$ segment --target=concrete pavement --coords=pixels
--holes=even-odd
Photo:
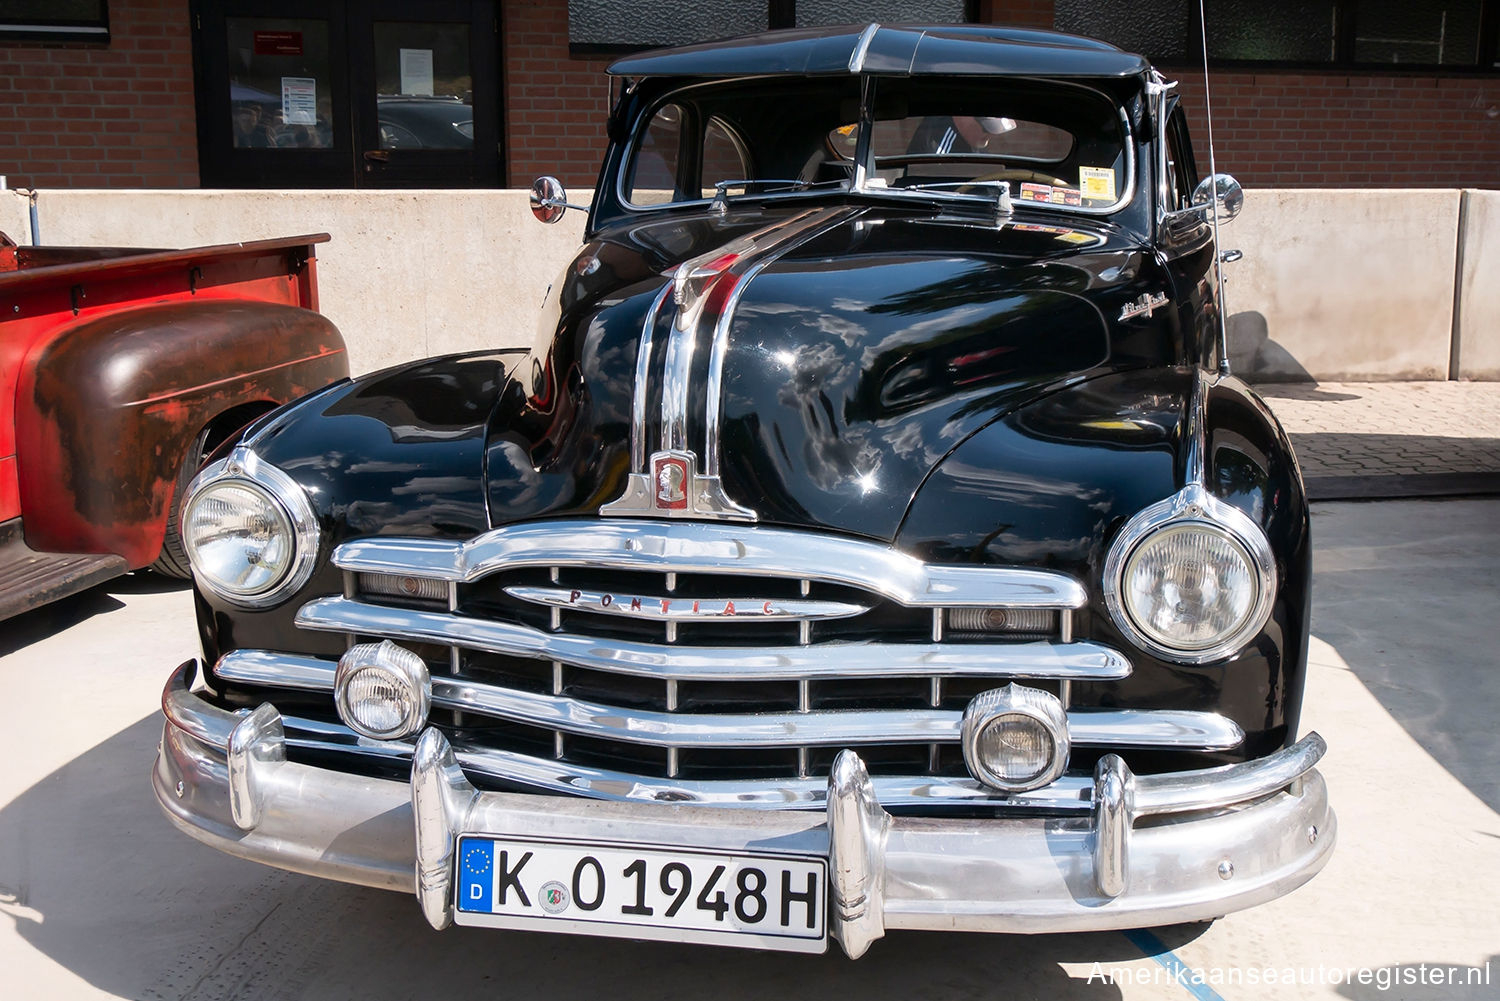
[[[467,929],[431,932],[410,897],[317,881],[225,856],[176,833],[159,815],[146,777],[159,733],[158,694],[170,668],[195,652],[190,594],[140,574],[6,624],[0,635],[0,705],[7,707],[0,769],[0,997],[17,999],[422,998],[703,998],[1026,998],[1277,999],[1494,998],[1500,988],[1500,746],[1494,722],[1500,710],[1493,626],[1500,618],[1500,499],[1315,505],[1314,645],[1302,728],[1320,730],[1333,747],[1323,767],[1340,819],[1340,843],[1325,872],[1285,899],[1202,926],[1155,929],[1147,935],[1098,934],[1020,937],[902,933],[885,937],[857,964],[837,954],[807,957]],[[1487,966],[1489,985],[1433,984],[1437,969]],[[1381,991],[1379,980],[1404,976],[1427,980]],[[1205,985],[1180,984],[1172,972],[1202,973]],[[1370,984],[1341,982],[1369,969]]]

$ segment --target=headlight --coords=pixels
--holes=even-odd
[[[233,603],[250,607],[267,607],[306,582],[315,561],[318,539],[314,514],[303,490],[284,473],[260,460],[249,449],[239,448],[227,459],[206,467],[191,485],[180,522],[183,540],[197,582],[204,588]]]
[[[1276,585],[1274,560],[1263,532],[1247,516],[1195,486],[1143,511],[1128,523],[1110,551],[1105,570],[1105,598],[1116,625],[1142,647],[1167,658],[1186,663],[1203,663],[1232,655],[1262,628],[1270,612]]]

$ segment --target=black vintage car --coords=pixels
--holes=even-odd
[[[1309,515],[1292,448],[1266,406],[1227,370],[1216,291],[1213,222],[1238,210],[1233,180],[1200,177],[1172,88],[1139,57],[1087,39],[1019,29],[876,27],[790,31],[624,58],[585,244],[555,283],[533,347],[427,360],[337,385],[263,419],[196,479],[181,520],[193,563],[204,658],[172,672],[154,789],[171,821],[231,854],[326,877],[416,893],[432,925],[471,924],[821,952],[831,936],[853,957],[894,928],[1048,932],[1201,921],[1290,892],[1325,864],[1335,839],[1316,734],[1297,735],[1308,639]],[[544,220],[566,210],[561,186],[544,178],[533,197]]]

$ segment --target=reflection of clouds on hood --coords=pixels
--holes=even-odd
[[[1045,478],[1011,470],[996,469],[965,462],[955,456],[944,463],[942,469],[948,487],[953,493],[983,497],[1001,503],[1024,507],[1052,509],[1060,499],[1072,503],[1081,502],[1091,509],[1107,511],[1110,505],[1111,494],[1101,487],[1076,479],[1061,477]]]
[[[352,475],[371,474],[392,474],[415,473],[423,467],[418,463],[383,460],[363,460],[355,462],[348,467],[348,473]]]
[[[332,470],[339,470],[344,467],[346,460],[345,453],[335,450],[325,452],[306,454],[281,460],[275,463],[280,468],[287,472],[308,471],[322,473]]]
[[[1044,539],[1036,540],[1016,539],[1002,533],[989,541],[985,548],[990,553],[992,562],[1007,564],[1044,564],[1059,552],[1086,550],[1094,540],[1088,536],[1064,539]]]
[[[445,477],[416,477],[399,487],[392,489],[392,494],[396,496],[409,495],[432,496],[457,493],[472,489],[475,485],[475,478],[466,476],[447,476]]]
[[[959,330],[990,315],[994,310],[992,305],[987,303],[975,303],[949,309],[923,320],[911,323],[895,333],[865,348],[863,362],[867,366],[872,365],[882,354],[912,343],[928,344],[942,339],[942,335]]]
[[[607,328],[598,316],[594,318],[585,336],[580,363],[585,385],[592,388],[590,399],[601,422],[629,422],[633,395],[629,393],[614,393],[603,391],[619,382],[619,373],[634,372],[638,340],[633,337],[627,340],[606,343]]]
[[[931,457],[926,454],[924,433],[919,425],[909,423],[896,425],[885,434],[884,438],[892,453],[902,460],[913,462],[931,462]]]
[[[350,503],[346,513],[347,524],[354,532],[377,532],[381,534],[431,536],[435,527],[448,526],[477,526],[486,524],[483,500],[477,494],[470,500],[435,494],[420,494],[402,502],[361,500]]]
[[[745,325],[745,321],[763,317],[796,317],[798,329],[809,333],[814,330],[849,347],[853,347],[867,337],[867,328],[862,321],[834,315],[821,309],[815,315],[811,313],[806,305],[782,302],[742,302],[735,311],[734,328],[751,339],[758,338],[762,331],[754,324]],[[844,300],[848,307],[845,311],[861,316],[863,311],[848,300]]]
[[[488,479],[492,495],[498,485],[504,484],[506,503],[519,507],[524,506],[530,509],[546,484],[546,478],[533,466],[528,451],[517,442],[499,439],[491,443],[488,453]]]
[[[770,301],[747,301],[741,300],[735,311],[735,317],[772,316],[799,313],[806,311],[806,306],[791,303]]]

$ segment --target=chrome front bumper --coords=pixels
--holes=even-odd
[[[1118,929],[1208,919],[1281,896],[1308,880],[1326,863],[1337,833],[1324,781],[1314,767],[1327,747],[1316,733],[1266,758],[1244,764],[1159,776],[1134,776],[1117,756],[1107,755],[1095,771],[1092,814],[1079,818],[894,818],[880,806],[864,765],[852,751],[841,752],[830,776],[826,812],[761,810],[598,801],[571,797],[479,792],[467,781],[442,733],[432,727],[416,742],[410,782],[363,777],[288,761],[281,717],[268,703],[252,713],[217,710],[190,690],[196,663],[175,670],[162,697],[166,723],[154,774],[155,794],[170,820],[189,835],[231,854],[315,876],[415,893],[434,928],[452,923],[453,836],[463,831],[728,850],[747,849],[827,856],[831,874],[830,931],[853,958],[891,928],[1029,933]]]

